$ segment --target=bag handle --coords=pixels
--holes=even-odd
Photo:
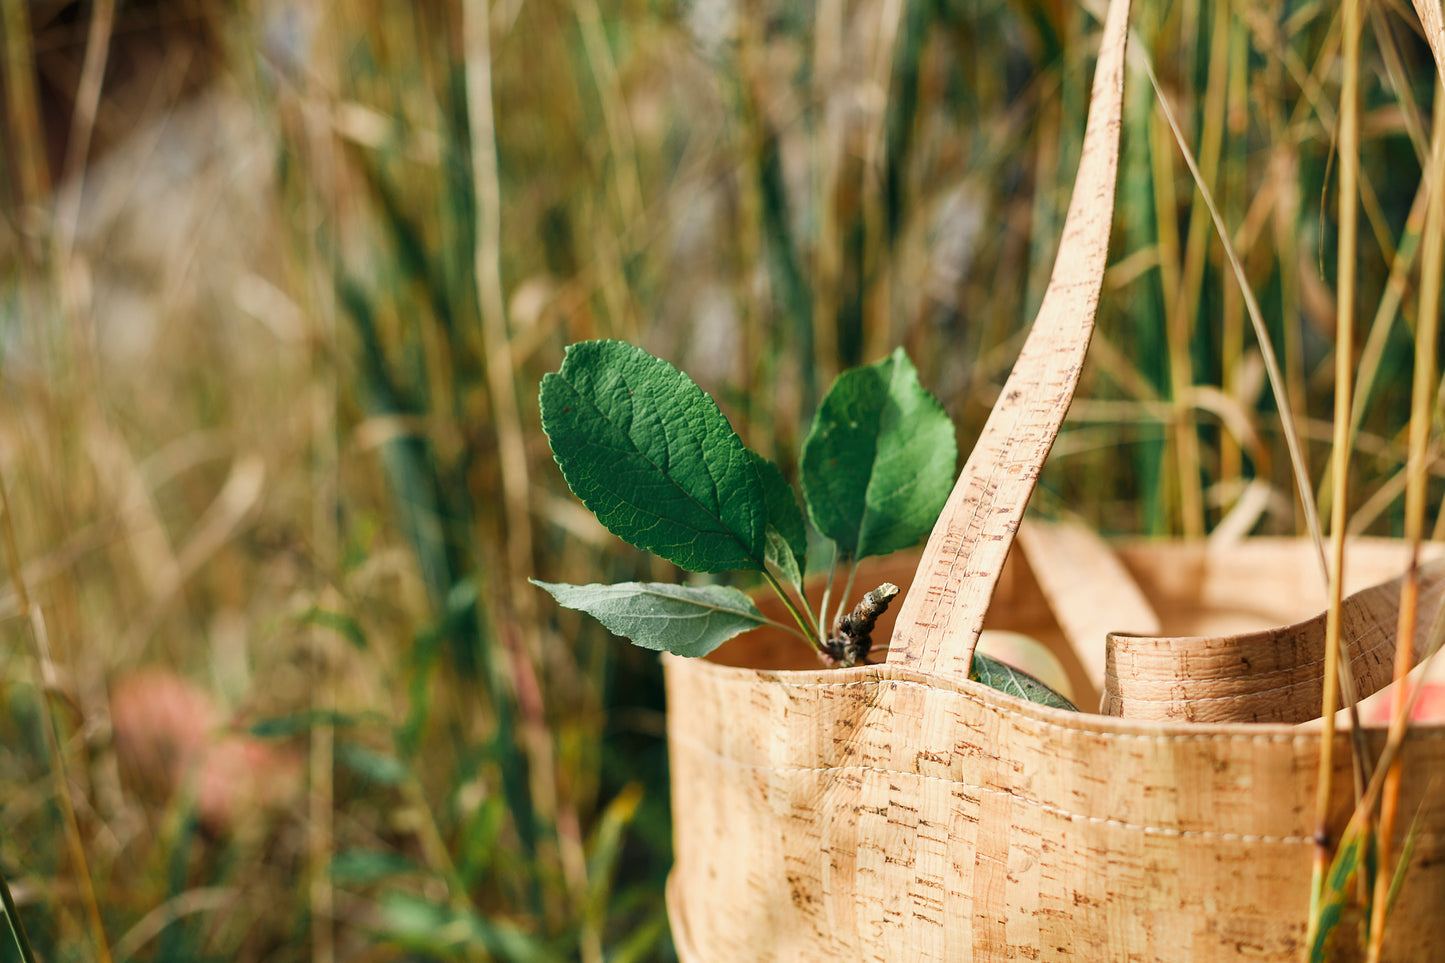
[[[1100,714],[1157,721],[1180,720],[1215,723],[1302,723],[1321,718],[1327,612],[1311,618],[1288,625],[1235,633],[1169,638],[1152,633],[1127,635],[1113,632],[1108,636],[1106,682]],[[1412,667],[1418,665],[1430,651],[1430,639],[1445,609],[1445,561],[1437,557],[1419,568],[1418,612],[1413,639],[1398,636],[1398,615],[1404,575],[1349,594],[1341,603],[1340,630],[1359,697],[1365,699],[1392,683],[1397,647],[1410,646]]]
[[[1106,691],[1106,646],[1113,633],[1158,636],[1162,631],[1159,619],[1150,602],[1108,543],[1095,530],[1073,519],[1048,522],[1028,518],[1018,527],[1017,542],[1054,618],[1097,697]]]
[[[887,660],[940,678],[966,680],[986,611],[1036,479],[1071,402],[1093,327],[1106,264],[1117,172],[1129,0],[1109,0],[1080,163],[1056,262],[1034,326],[928,541],[915,580],[900,609]]]

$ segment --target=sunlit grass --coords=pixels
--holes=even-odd
[[[341,15],[243,4],[215,17],[214,108],[244,117],[244,134],[123,219],[100,217],[110,197],[136,198],[170,155],[119,148],[92,163],[79,202],[56,203],[43,125],[23,109],[32,32],[13,26],[24,1],[5,0],[6,198],[0,232],[0,472],[10,497],[20,573],[0,595],[5,657],[0,662],[0,864],[41,958],[100,958],[84,894],[93,885],[108,944],[151,959],[669,958],[661,888],[671,859],[660,678],[653,660],[539,597],[524,578],[584,582],[646,577],[655,565],[602,532],[567,494],[538,427],[534,386],[575,339],[625,337],[678,364],[716,395],[744,438],[789,470],[821,390],[839,370],[903,345],[972,443],[1044,291],[1078,158],[1097,22],[1078,5],[867,2],[763,5],[532,2],[425,6],[360,2]],[[1200,535],[1230,516],[1255,533],[1304,533],[1285,441],[1238,283],[1146,78],[1130,75],[1111,267],[1079,406],[1041,480],[1047,495],[1107,532]],[[1309,492],[1335,503],[1325,470],[1335,398],[1341,17],[1336,5],[1182,2],[1142,8],[1134,24],[1234,244],[1298,417]],[[1374,534],[1403,534],[1410,377],[1421,299],[1427,192],[1419,185],[1433,130],[1434,64],[1402,8],[1375,5],[1360,47],[1359,195],[1351,417],[1346,508]],[[113,687],[141,666],[172,668],[215,698],[219,727],[253,738],[277,771],[294,765],[295,791],[207,826],[195,785],[160,794],[129,776],[111,720]],[[88,874],[69,853],[61,783],[44,740],[53,713]],[[1445,526],[1437,434],[1429,431],[1424,531]],[[174,244],[146,247],[142,227],[197,210]],[[99,117],[161,144],[165,128],[113,115],[102,87]],[[50,659],[37,658],[27,596],[49,635]],[[153,119],[187,116],[157,85]]]

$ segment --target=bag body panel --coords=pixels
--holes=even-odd
[[[936,682],[890,665],[827,671],[763,672],[667,657],[677,854],[669,901],[699,960],[1296,959],[1304,946],[1318,733],[1293,726],[1159,724],[1049,710],[967,683]],[[1430,931],[1445,893],[1445,813],[1427,806],[1424,781],[1407,779],[1402,812],[1421,812],[1423,836],[1391,930],[1408,939]],[[1445,763],[1445,728],[1421,727],[1405,748],[1406,772],[1428,772]],[[1335,809],[1342,825],[1351,808],[1348,748],[1341,734]],[[1383,744],[1383,733],[1370,733],[1374,752]]]

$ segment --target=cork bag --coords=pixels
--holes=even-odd
[[[1323,639],[1317,557],[1303,542],[1259,539],[1228,546],[1171,543],[1107,546],[1081,527],[1019,523],[1026,501],[1075,388],[1100,293],[1116,174],[1128,1],[1111,0],[1106,18],[1081,163],[1057,264],[1037,321],[911,579],[887,573],[905,589],[885,663],[849,669],[811,669],[753,633],[701,660],[666,658],[676,855],[667,901],[679,957],[692,961],[1213,960],[1302,958],[1305,943],[1314,825]],[[1420,813],[1419,841],[1388,931],[1386,959],[1438,959],[1445,894],[1445,807],[1428,805],[1429,774],[1445,771],[1445,728],[1423,726],[1405,742],[1402,813]],[[1057,647],[1080,691],[1100,694],[1105,714],[1072,713],[1022,702],[966,678],[985,615],[990,626],[1019,629]],[[1389,681],[1403,546],[1366,540],[1350,548],[1351,594],[1343,621],[1359,691],[1365,695]],[[1437,563],[1423,569],[1417,658],[1445,585]],[[1347,736],[1339,735],[1335,827],[1353,808]],[[1384,732],[1370,731],[1366,742],[1378,754]]]

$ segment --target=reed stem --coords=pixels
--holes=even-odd
[[[30,597],[25,580],[14,530],[13,513],[4,479],[0,476],[0,515],[3,519],[3,537],[5,560],[21,609],[26,613],[40,679],[40,707],[44,719],[43,726],[47,747],[54,765],[52,771],[66,832],[66,839],[76,874],[79,878],[81,894],[97,957],[100,963],[111,963],[112,955],[106,935],[93,880],[71,794],[69,774],[57,723],[50,707],[50,694],[53,670],[47,634],[39,605]]]
[[[1210,214],[1243,298],[1253,327],[1279,413],[1281,427],[1289,452],[1297,490],[1304,512],[1309,532],[1319,554],[1322,572],[1327,574],[1322,533],[1312,497],[1312,489],[1294,412],[1263,316],[1243,268],[1226,225],[1159,84],[1158,79],[1148,58],[1140,56],[1141,61],[1155,92],[1157,101],[1174,135],[1176,141]],[[1141,45],[1131,42],[1130,51],[1138,51]]]
[[[13,941],[24,963],[36,963],[36,959],[7,881],[0,873],[0,899],[10,928]]]
[[[1411,547],[1411,562],[1401,591],[1390,727],[1391,737],[1402,738],[1408,723],[1409,688],[1406,679],[1413,663],[1419,595],[1418,561],[1426,508],[1428,476],[1425,467],[1429,439],[1433,423],[1435,384],[1435,349],[1438,333],[1445,232],[1445,88],[1436,82],[1432,145],[1426,177],[1429,193],[1415,347],[1405,513],[1405,536]],[[1398,759],[1389,766],[1382,795],[1377,862],[1367,959],[1375,963],[1382,959],[1392,873],[1390,863],[1392,839],[1397,821],[1402,770]]]
[[[1344,0],[1342,38],[1344,70],[1339,127],[1340,178],[1335,368],[1334,440],[1332,449],[1331,554],[1322,704],[1323,729],[1320,744],[1316,805],[1315,864],[1308,937],[1312,944],[1319,928],[1322,887],[1330,858],[1329,813],[1334,767],[1335,715],[1339,703],[1341,632],[1341,610],[1345,572],[1344,545],[1348,505],[1349,429],[1353,372],[1353,337],[1358,215],[1358,184],[1359,138],[1358,97],[1361,18],[1360,0]]]

